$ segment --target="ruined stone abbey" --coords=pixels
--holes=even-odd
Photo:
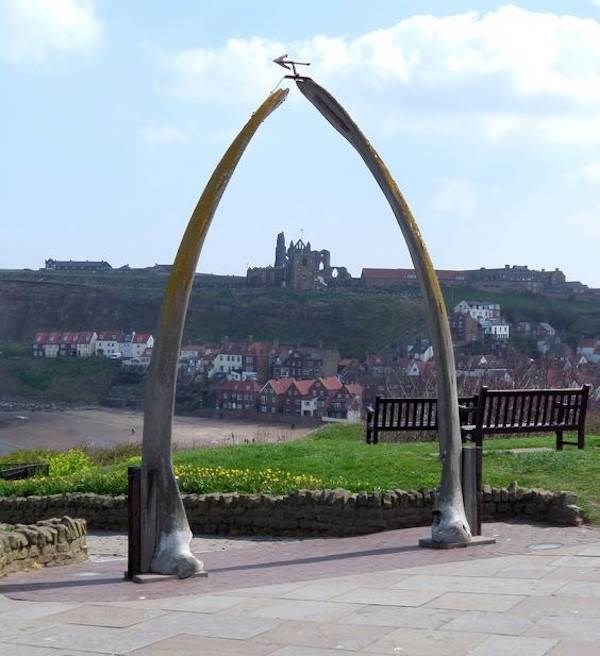
[[[286,251],[284,232],[280,232],[277,237],[274,266],[249,268],[247,272],[247,280],[248,286],[257,288],[274,287],[285,287],[297,290],[308,290],[324,288],[350,280],[351,276],[345,267],[333,267],[330,262],[330,252],[326,250],[312,250],[310,242],[305,243],[301,238],[296,242],[291,241]]]

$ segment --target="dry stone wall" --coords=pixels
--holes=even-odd
[[[15,523],[14,525],[0,524],[0,576],[10,572],[21,571],[40,566],[52,566],[84,561],[87,557],[86,532],[86,522],[82,519],[76,519],[66,516],[60,519],[56,518],[40,520],[33,524]]]
[[[226,494],[184,495],[183,500],[192,530],[198,533],[347,536],[430,524],[435,491],[395,491],[351,493],[343,489],[319,491],[303,490],[282,496],[230,493]],[[50,517],[69,515],[84,518],[91,528],[126,531],[127,527],[127,501],[125,496],[114,497],[79,493],[68,493],[43,497],[0,497],[0,520],[9,523],[31,523]],[[519,488],[513,485],[502,489],[484,488],[483,499],[484,520],[497,520],[515,518],[555,525],[580,525],[585,519],[576,504],[576,497],[572,493]]]

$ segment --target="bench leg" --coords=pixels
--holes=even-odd
[[[578,434],[578,449],[583,450],[585,446],[585,433],[584,429],[579,429]]]
[[[558,451],[562,451],[563,449],[563,432],[564,431],[560,430],[556,432],[556,450]]]

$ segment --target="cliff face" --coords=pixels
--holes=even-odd
[[[85,330],[118,327],[129,329],[137,326],[148,327],[154,326],[158,313],[158,303],[150,301],[137,301],[129,295],[125,296],[108,288],[95,288],[81,285],[46,282],[0,280],[0,340],[23,341],[30,340],[36,331],[49,330]]]
[[[193,291],[185,331],[185,339],[214,341],[226,335],[232,338],[244,338],[251,334],[256,339],[277,339],[281,341],[314,342],[319,339],[328,344],[337,344],[342,355],[359,357],[391,340],[406,328],[416,328],[423,325],[422,308],[419,302],[389,295],[381,296],[358,292],[297,293],[284,290],[255,290],[208,287],[196,282]],[[136,279],[116,279],[90,284],[54,280],[0,279],[0,340],[29,341],[37,331],[62,330],[97,330],[118,328],[141,331],[153,331],[157,321],[165,278],[153,279],[151,284],[141,284]]]

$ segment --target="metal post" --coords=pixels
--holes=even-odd
[[[128,580],[133,580],[134,576],[141,573],[141,467],[138,466],[128,467],[128,567],[126,576]]]
[[[479,462],[480,450],[476,445],[470,444],[464,444],[462,451],[462,490],[466,517],[473,536],[477,535],[481,535],[481,521],[480,514],[479,491],[480,485],[478,481],[481,471]]]

